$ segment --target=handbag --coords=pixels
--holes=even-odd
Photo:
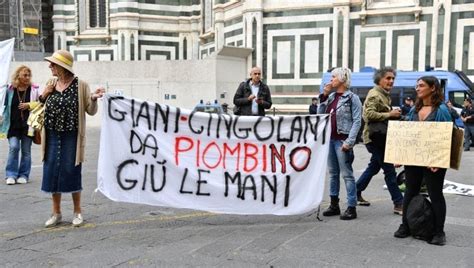
[[[40,145],[41,143],[41,131],[39,130],[34,130],[32,139],[34,144]]]
[[[383,120],[385,121],[373,121],[368,123],[368,126],[369,138],[374,144],[375,145],[380,148],[385,148],[386,139],[387,135],[388,124],[388,120]]]
[[[41,131],[44,125],[44,120],[45,106],[43,103],[39,103],[35,108],[30,111],[30,114],[27,121],[27,124],[36,130]]]
[[[463,148],[464,138],[464,130],[463,130],[459,128],[455,125],[453,129],[452,139],[451,144],[450,165],[450,168],[457,170],[459,170]]]

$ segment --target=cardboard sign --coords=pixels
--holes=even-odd
[[[450,155],[453,126],[453,122],[429,122],[407,121],[389,121],[387,136],[385,155],[385,162],[389,163],[416,166],[420,166],[446,168],[450,168]]]

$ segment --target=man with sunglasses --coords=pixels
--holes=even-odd
[[[265,116],[265,109],[270,109],[272,105],[271,94],[268,86],[261,81],[262,73],[260,67],[252,67],[250,74],[250,78],[240,84],[234,96],[233,102],[236,107],[234,110],[234,114],[238,115],[255,116]]]

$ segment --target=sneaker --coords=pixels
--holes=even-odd
[[[24,184],[28,183],[28,180],[24,177],[20,177],[16,182],[19,184]]]
[[[394,209],[393,210],[394,214],[401,215],[403,215],[403,205],[401,204],[397,205],[394,205]]]
[[[73,226],[78,227],[82,225],[84,220],[83,219],[82,215],[80,214],[82,213],[76,213],[75,212],[74,217],[72,222]]]
[[[15,178],[11,177],[8,177],[6,180],[6,184],[8,185],[12,185],[16,184],[16,182]]]
[[[61,222],[62,218],[62,215],[60,214],[52,214],[52,215],[45,223],[45,227],[48,228],[56,226],[57,224]]]
[[[446,237],[444,232],[440,232],[440,233],[435,234],[431,240],[428,240],[429,245],[430,244],[442,246],[446,244]]]
[[[370,202],[366,200],[362,197],[361,193],[359,192],[357,195],[357,201],[359,206],[370,206]]]
[[[394,233],[394,237],[401,238],[405,238],[411,235],[410,232],[409,228],[406,225],[402,224],[401,224],[396,232]]]

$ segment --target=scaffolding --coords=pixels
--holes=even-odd
[[[35,60],[42,57],[44,52],[42,21],[42,0],[0,0],[0,40],[4,40],[13,37],[15,38],[15,54],[14,56],[16,60]]]

